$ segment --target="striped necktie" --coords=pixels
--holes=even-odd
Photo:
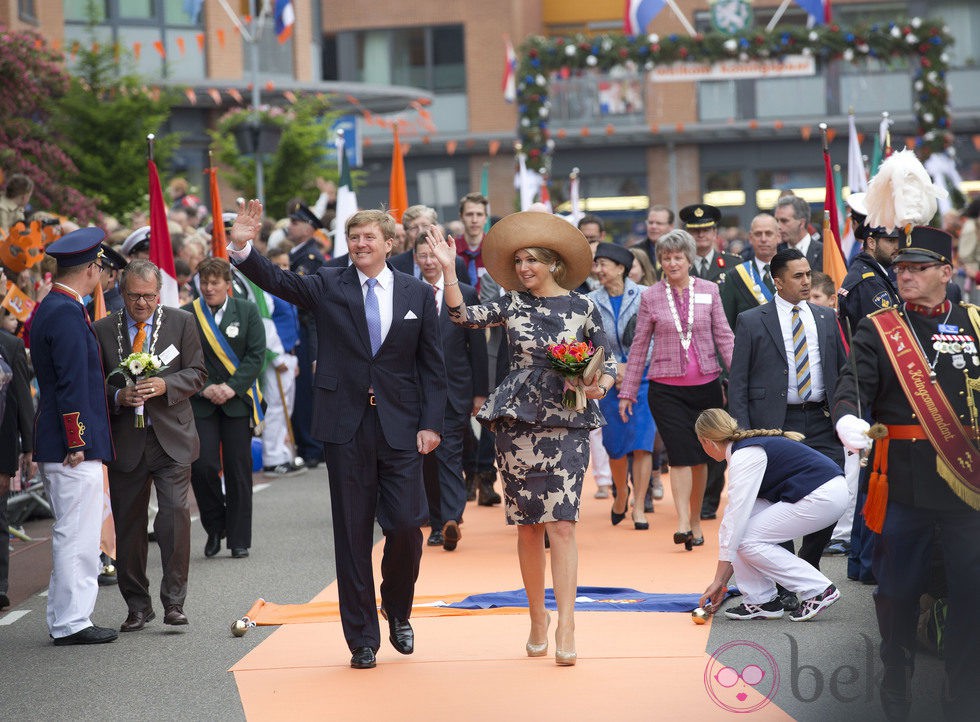
[[[365,311],[371,346],[372,356],[376,354],[382,343],[382,329],[379,302],[374,289],[378,282],[377,278],[370,278],[366,280],[367,288],[364,301],[365,303]]]
[[[136,325],[137,330],[133,340],[132,351],[135,353],[141,353],[145,344],[146,336],[145,328],[146,324],[145,322],[137,322]]]
[[[800,315],[800,306],[793,306],[791,315],[793,340],[798,392],[801,401],[806,402],[810,398],[812,390],[806,336]]]

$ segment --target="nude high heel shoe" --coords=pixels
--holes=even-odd
[[[528,657],[541,657],[547,655],[548,647],[548,637],[547,632],[550,625],[550,613],[547,617],[545,641],[540,643],[534,643],[529,638],[526,644],[526,652]]]
[[[563,651],[558,645],[558,636],[556,631],[556,644],[555,661],[558,666],[575,666],[577,659],[577,651]]]

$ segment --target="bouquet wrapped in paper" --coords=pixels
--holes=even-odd
[[[117,368],[109,374],[110,379],[114,374],[120,374],[124,376],[127,386],[133,386],[139,381],[156,375],[166,368],[159,356],[142,352],[134,352],[122,360]],[[135,408],[136,419],[135,428],[145,428],[145,422],[144,405]]]
[[[547,346],[547,354],[551,367],[563,376],[565,381],[562,400],[565,407],[579,411],[585,410],[587,401],[583,385],[591,385],[601,375],[605,356],[603,348],[594,348],[591,342],[569,341],[561,341]]]

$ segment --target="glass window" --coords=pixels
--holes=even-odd
[[[259,71],[264,74],[275,76],[293,76],[293,39],[291,38],[284,43],[280,43],[275,33],[271,21],[264,27],[258,42]],[[244,67],[247,73],[251,71],[251,61],[249,57],[250,49],[247,45],[243,44],[244,60]],[[187,47],[191,47],[189,40]]]
[[[980,65],[980,7],[975,0],[942,0],[929,3],[929,16],[933,18],[941,18],[949,28],[956,42],[948,49],[952,67],[972,67]]]
[[[201,79],[205,77],[205,56],[203,52],[198,52],[194,30],[179,31],[170,29],[167,33],[167,58],[166,69],[168,79],[192,81]],[[182,39],[185,53],[181,54],[178,38]]]
[[[185,0],[163,0],[164,14],[165,22],[171,26],[175,25],[182,26],[186,25],[203,26],[204,16],[203,2],[196,2]],[[188,7],[197,9],[196,17],[188,14],[187,9]]]
[[[118,0],[119,17],[130,19],[150,19],[155,16],[153,0]]]
[[[391,35],[391,66],[393,70],[392,79],[394,84],[417,87],[429,87],[426,53],[426,28],[413,28],[393,31]]]
[[[722,81],[706,81],[698,83],[699,118],[703,121],[725,121],[737,118],[736,85],[734,80],[724,80]]]
[[[378,84],[392,84],[424,88],[435,92],[450,93],[465,91],[466,81],[464,39],[462,26],[440,26],[351,32],[324,37],[323,79],[332,79],[331,74],[341,80]]]
[[[433,28],[432,33],[433,55],[433,90],[437,92],[444,91],[455,91],[464,90],[466,86],[465,67],[464,36],[462,26]]]
[[[32,22],[37,20],[36,8],[36,4],[34,0],[18,0],[18,12],[20,20]]]
[[[761,79],[756,81],[756,118],[823,117],[826,113],[825,75],[818,75],[814,77],[778,78]]]
[[[64,0],[64,16],[66,21],[89,21],[89,8],[90,4],[95,16],[96,23],[104,21],[107,15],[107,4],[108,0],[95,1],[89,0]]]
[[[386,31],[368,31],[355,34],[356,54],[356,81],[367,83],[392,84],[389,47],[390,33]]]

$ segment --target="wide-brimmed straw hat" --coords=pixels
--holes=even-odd
[[[483,264],[492,279],[507,291],[524,289],[515,269],[514,258],[516,251],[532,247],[549,249],[559,255],[566,270],[564,279],[560,285],[571,291],[582,284],[591,271],[593,259],[587,239],[577,228],[565,220],[544,212],[525,211],[511,214],[494,224],[483,240],[481,253]]]

